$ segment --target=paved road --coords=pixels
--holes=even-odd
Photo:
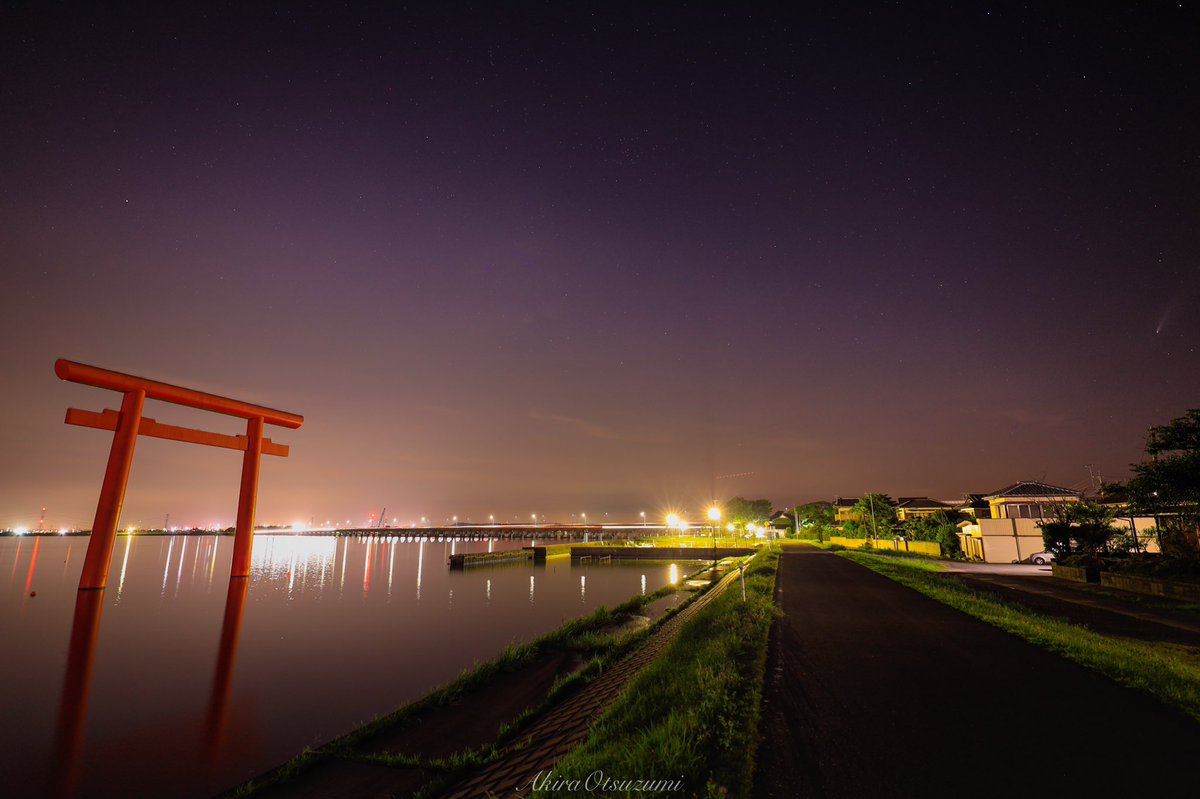
[[[1144,695],[934,601],[838,556],[814,550],[783,554],[776,598],[785,614],[773,626],[755,797],[830,797],[1195,796],[1200,781],[1194,760],[1200,750],[1200,724]]]

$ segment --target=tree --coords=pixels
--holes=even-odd
[[[743,527],[751,523],[764,524],[769,520],[774,511],[770,500],[764,499],[748,500],[741,497],[734,497],[724,504],[722,520]]]
[[[907,520],[903,524],[904,532],[914,540],[936,542],[940,545],[943,555],[947,557],[960,557],[962,553],[958,524],[965,519],[960,512],[952,510],[938,510],[932,514]]]
[[[860,516],[862,526],[866,531],[868,536],[890,538],[897,527],[898,522],[893,500],[887,494],[867,493],[860,498],[854,507],[854,512]]]
[[[1115,510],[1097,503],[1084,501],[1064,503],[1051,509],[1052,519],[1039,525],[1042,531],[1045,548],[1060,558],[1075,554],[1098,556],[1112,552],[1111,542],[1120,531],[1114,524]]]
[[[799,525],[798,535],[811,536],[821,540],[835,532],[836,526],[836,510],[831,502],[812,502],[798,507]]]
[[[1131,466],[1134,474],[1127,486],[1131,505],[1135,512],[1155,515],[1159,534],[1159,542],[1164,554],[1176,557],[1200,558],[1200,409],[1190,409],[1184,415],[1164,425],[1151,427],[1148,433],[1145,451],[1152,459]]]

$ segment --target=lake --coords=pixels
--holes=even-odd
[[[47,773],[58,791],[86,796],[210,796],[423,695],[515,641],[528,640],[559,626],[563,621],[662,587],[687,571],[683,563],[625,562],[578,565],[563,559],[449,571],[449,555],[532,545],[531,541],[416,539],[410,536],[349,537],[256,535],[251,579],[229,581],[232,536],[119,536],[105,591],[76,591],[88,537],[0,537],[0,779],[6,795],[43,795]]]

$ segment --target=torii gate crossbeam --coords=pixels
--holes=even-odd
[[[265,423],[295,429],[303,425],[303,416],[233,399],[66,360],[60,359],[55,362],[55,373],[60,379],[122,392],[121,410],[98,413],[68,408],[65,423],[113,431],[113,439],[79,586],[81,590],[105,587],[137,437],[142,435],[244,451],[231,577],[249,577],[260,460],[262,454],[287,457],[288,448],[263,437]],[[147,398],[247,419],[246,436],[232,436],[162,424],[141,416]]]

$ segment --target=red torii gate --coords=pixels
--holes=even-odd
[[[79,586],[80,590],[105,588],[137,436],[141,435],[244,451],[232,564],[231,577],[249,577],[260,460],[262,454],[286,457],[290,449],[263,437],[264,424],[296,429],[303,424],[304,416],[58,358],[54,371],[60,379],[122,392],[121,411],[106,410],[101,413],[67,408],[65,423],[113,431],[114,434]],[[141,416],[145,399],[153,399],[247,419],[246,436],[232,436],[163,424]]]

